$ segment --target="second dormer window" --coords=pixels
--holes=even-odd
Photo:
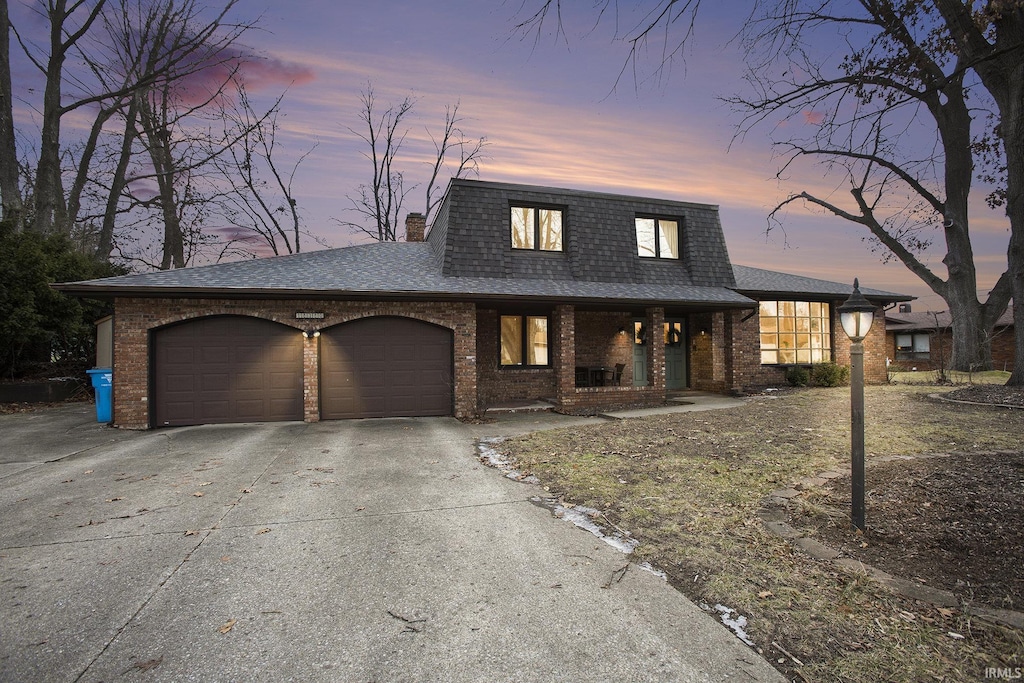
[[[651,217],[637,217],[635,221],[638,255],[642,257],[670,259],[676,259],[680,258],[679,243],[679,220]]]
[[[516,249],[526,249],[546,251],[563,251],[563,228],[562,211],[557,209],[521,206],[511,206],[511,239],[512,247]]]

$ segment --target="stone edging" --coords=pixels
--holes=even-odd
[[[968,614],[1024,630],[1024,613],[1015,611],[984,607],[963,605],[951,591],[924,586],[912,581],[895,576],[857,560],[843,556],[841,552],[804,534],[786,522],[788,501],[800,495],[802,489],[821,486],[846,474],[833,470],[796,482],[789,488],[773,491],[763,502],[763,506],[758,515],[766,529],[788,541],[797,549],[814,559],[830,562],[847,571],[865,573],[894,592],[908,598],[925,602],[941,607],[954,607]],[[903,457],[896,457],[883,460],[910,459]]]

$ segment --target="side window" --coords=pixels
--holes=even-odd
[[[511,242],[513,248],[546,251],[563,251],[563,212],[559,209],[522,206],[512,206],[510,210]]]
[[[545,366],[549,365],[548,346],[548,318],[544,316],[529,316],[503,315],[500,319],[500,362],[502,366]]]
[[[680,246],[679,221],[675,219],[648,217],[636,217],[635,222],[638,255],[647,258],[680,259]]]

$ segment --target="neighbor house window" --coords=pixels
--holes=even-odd
[[[762,364],[808,364],[832,361],[830,323],[830,308],[828,303],[793,301],[761,301],[760,306],[760,343]]]
[[[896,335],[896,360],[930,360],[930,333],[902,333]]]
[[[561,210],[557,209],[520,206],[512,206],[510,211],[511,217],[511,240],[513,248],[547,251],[563,251],[563,215]]]
[[[679,241],[679,220],[662,218],[637,217],[635,221],[638,255],[642,257],[672,259],[680,258]]]
[[[544,316],[527,316],[503,315],[500,319],[500,357],[502,366],[548,366],[548,318]]]

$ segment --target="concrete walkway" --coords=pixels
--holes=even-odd
[[[475,440],[589,421],[543,413],[507,415],[490,424],[471,425],[444,418],[232,425],[126,432],[94,425],[86,403],[0,419],[0,681],[782,681],[779,674],[727,630],[654,575],[627,564],[625,556],[532,503],[535,487],[511,481],[477,460]]]

